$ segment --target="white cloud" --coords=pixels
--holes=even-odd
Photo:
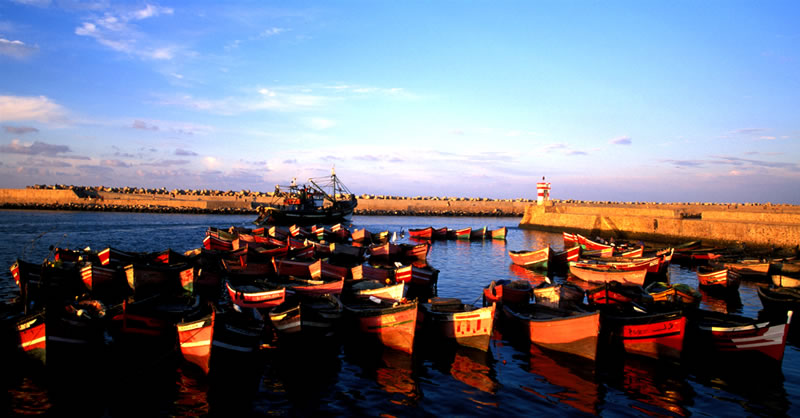
[[[159,60],[173,60],[177,48],[173,46],[153,46],[146,35],[138,31],[132,23],[141,20],[162,15],[174,13],[172,9],[149,5],[144,8],[127,14],[115,15],[107,12],[101,17],[90,18],[75,29],[74,34],[94,38],[97,42],[115,51],[127,53],[144,59]]]
[[[11,40],[0,38],[0,55],[6,55],[14,58],[21,59],[27,58],[29,56],[38,51],[38,46],[30,46],[19,40]]]
[[[260,36],[263,37],[269,37],[277,35],[283,32],[285,32],[285,29],[274,27],[261,31]]]
[[[327,119],[319,118],[311,118],[311,127],[316,130],[323,130],[328,129],[336,125],[335,121]]]
[[[0,96],[0,121],[37,121],[45,123],[55,122],[64,118],[64,109],[59,105],[53,102],[48,98],[44,96],[32,97],[10,96]]]
[[[147,4],[145,8],[140,10],[135,11],[130,15],[131,19],[136,20],[140,20],[156,16],[163,14],[169,15],[173,14],[174,10],[170,8],[155,6]]]

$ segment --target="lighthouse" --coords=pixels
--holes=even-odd
[[[545,178],[543,175],[542,181],[537,183],[537,205],[543,205],[550,200],[550,193],[551,185],[549,182],[545,182]]]

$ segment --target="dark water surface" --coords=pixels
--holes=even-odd
[[[51,381],[30,374],[4,379],[0,399],[0,416],[25,415],[131,416],[274,415],[328,416],[337,415],[390,416],[565,415],[640,416],[800,416],[800,345],[790,336],[781,370],[769,371],[740,364],[716,365],[667,363],[628,355],[607,364],[586,362],[514,343],[500,328],[493,339],[489,354],[470,350],[443,350],[421,344],[412,356],[390,351],[365,351],[348,344],[290,350],[271,350],[258,362],[211,379],[180,363],[150,369],[145,373],[94,372],[93,376],[65,376]],[[0,300],[12,299],[17,293],[8,269],[17,257],[38,262],[47,257],[49,245],[100,250],[108,246],[133,251],[189,250],[201,246],[207,227],[251,226],[252,216],[29,211],[0,211]],[[481,289],[493,280],[516,279],[531,274],[510,264],[508,250],[536,249],[548,244],[562,249],[562,235],[517,229],[519,218],[380,217],[355,217],[351,228],[398,231],[399,242],[409,241],[399,233],[419,227],[509,227],[507,241],[434,241],[428,261],[439,270],[439,296],[461,298],[464,302],[480,304]],[[761,308],[754,283],[744,281],[735,299],[723,300],[704,295],[703,307],[754,316]],[[693,270],[673,264],[670,271],[672,282],[698,286]],[[9,370],[4,363],[0,373]]]

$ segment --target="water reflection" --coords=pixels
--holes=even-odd
[[[692,387],[688,383],[682,369],[671,364],[636,356],[625,356],[615,361],[609,362],[604,369],[603,374],[609,385],[622,391],[627,399],[631,401],[626,406],[640,413],[651,415],[658,415],[665,414],[683,416],[691,415],[686,406],[691,406],[696,395]]]
[[[405,399],[393,400],[393,402],[408,405],[415,405],[417,401],[421,399],[422,393],[413,370],[413,357],[406,353],[391,349],[372,345],[368,347],[362,347],[355,344],[345,344],[345,360],[360,367],[363,377],[374,381],[383,392],[402,395]]]
[[[532,344],[528,363],[530,372],[540,377],[534,385],[523,384],[523,389],[537,396],[570,406],[582,412],[595,415],[598,413],[598,405],[604,400],[600,385],[595,381],[594,368],[593,362],[577,357],[544,350]]]

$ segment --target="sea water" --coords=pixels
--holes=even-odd
[[[511,416],[551,414],[618,416],[677,416],[700,415],[723,416],[800,416],[800,345],[791,337],[781,367],[776,372],[750,368],[745,364],[709,367],[627,356],[608,364],[588,362],[519,344],[501,328],[494,334],[488,354],[470,349],[448,349],[420,345],[412,356],[387,350],[365,350],[348,343],[268,351],[258,360],[212,378],[179,361],[137,373],[121,374],[94,370],[92,376],[47,378],[24,372],[6,373],[12,365],[4,364],[0,405],[0,416],[37,414],[95,416],[299,415],[304,416]],[[0,267],[0,298],[7,302],[18,294],[8,269],[17,258],[37,263],[48,257],[50,246],[99,250],[108,247],[131,251],[160,251],[169,248],[181,252],[200,247],[208,227],[252,226],[252,216],[0,210]],[[427,227],[508,227],[507,240],[459,241],[434,241],[428,257],[429,264],[440,270],[438,296],[459,298],[466,303],[481,304],[482,289],[494,280],[532,277],[530,272],[511,265],[508,250],[534,250],[550,244],[558,250],[563,246],[561,234],[518,229],[519,218],[447,217],[354,217],[349,227],[396,233],[398,242],[409,242],[408,229]],[[761,308],[754,282],[743,281],[736,297],[721,299],[705,294],[701,307],[754,317]],[[670,269],[671,283],[685,283],[697,289],[696,272],[673,263]]]

